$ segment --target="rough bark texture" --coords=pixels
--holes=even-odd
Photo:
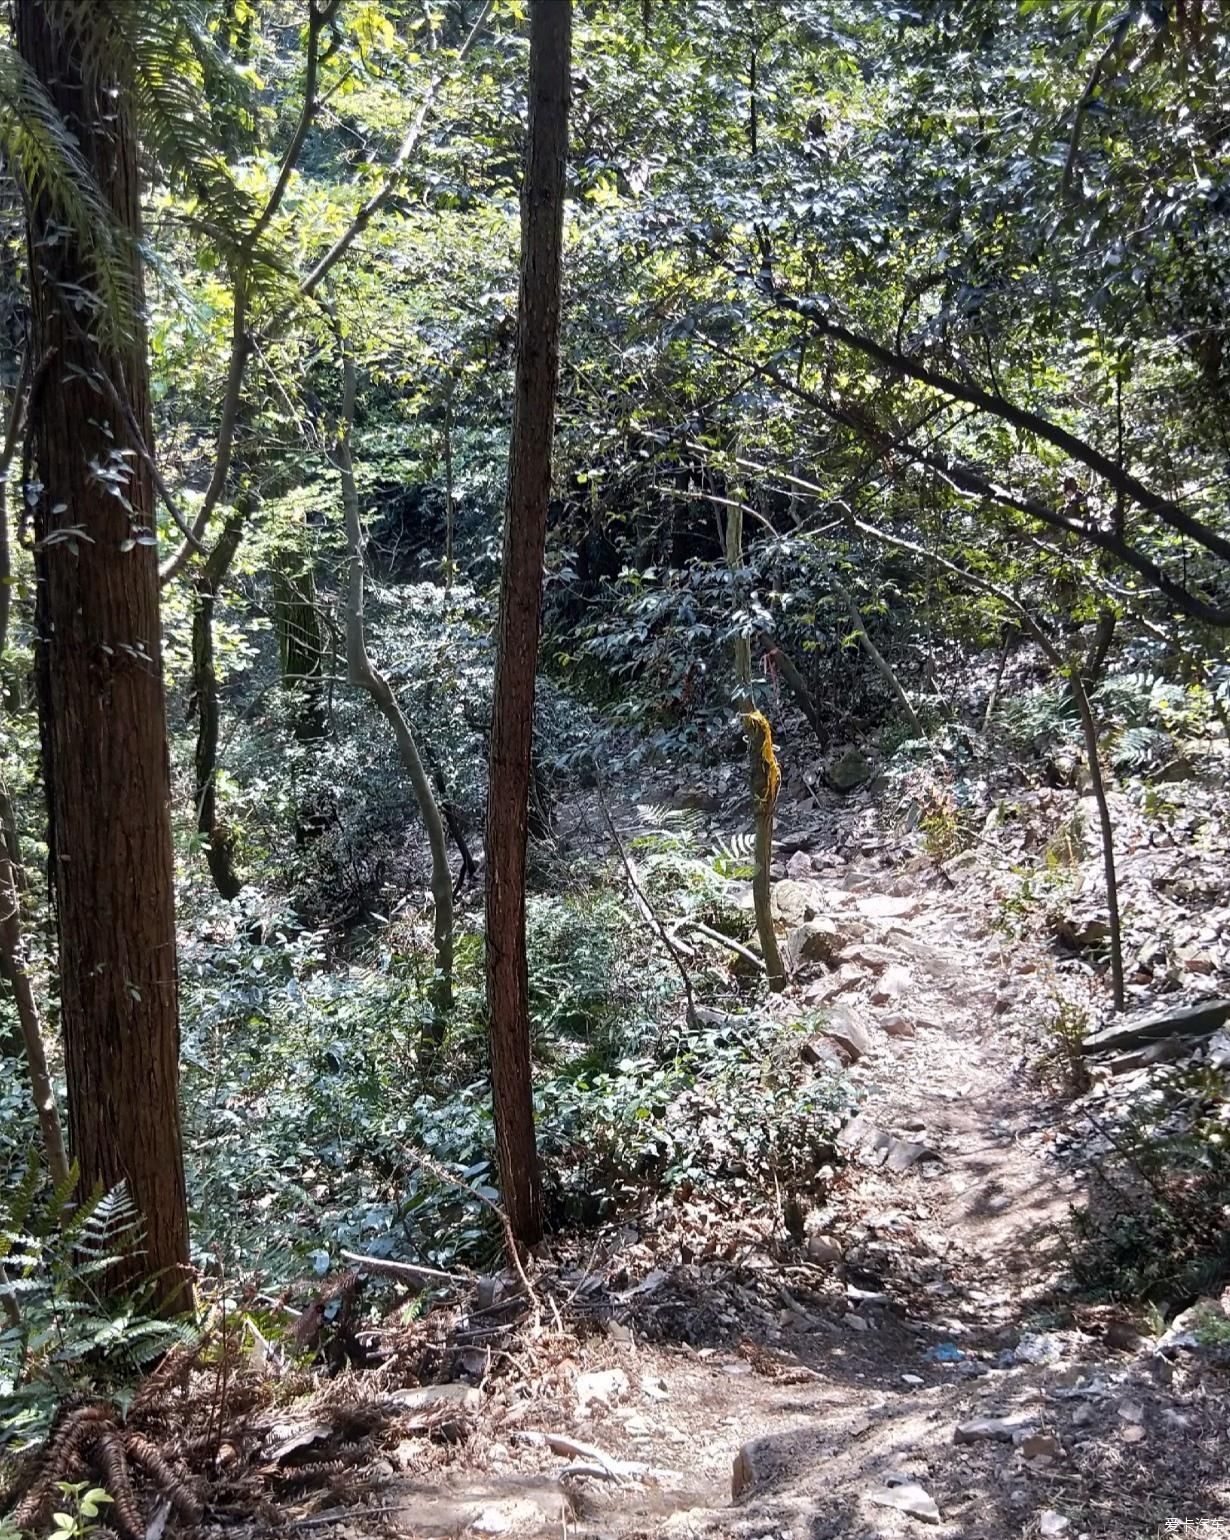
[[[515,1237],[528,1246],[540,1240],[543,1224],[540,1176],[533,1121],[528,977],[525,930],[525,875],[535,684],[540,634],[542,580],[558,370],[563,212],[570,78],[571,0],[530,0],[529,129],[522,197],[522,247],[516,376],[500,602],[487,816],[486,967],[494,1114],[503,1203]]]
[[[177,980],[169,787],[151,474],[141,450],[152,443],[140,273],[135,241],[117,251],[133,296],[131,313],[107,327],[67,302],[66,293],[97,295],[97,268],[41,196],[28,209],[34,363],[44,373],[29,422],[41,490],[35,505],[37,666],[49,818],[50,859],[60,947],[59,969],[72,1147],[84,1190],[125,1181],[145,1223],[144,1250],[124,1262],[124,1276],[155,1278],[158,1301],[169,1308],[183,1300],[188,1243],[178,1095]],[[138,149],[123,82],[86,78],[67,7],[53,26],[44,0],[20,0],[14,11],[19,51],[73,131],[121,230],[137,235],[139,223]]]

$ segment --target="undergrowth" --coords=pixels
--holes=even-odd
[[[483,1007],[482,940],[473,932],[457,937],[456,1007],[443,1052],[428,1071],[419,1060],[429,960],[392,925],[364,957],[325,967],[325,937],[267,925],[260,938],[238,918],[217,912],[184,955],[185,1129],[197,1261],[226,1277],[258,1271],[271,1281],[327,1271],[344,1250],[412,1258],[441,1267],[491,1262],[501,1242],[483,1199],[497,1197]],[[646,1193],[717,1185],[751,1195],[802,1184],[827,1151],[847,1101],[840,1082],[805,1077],[791,1031],[756,1012],[758,983],[735,980],[722,947],[696,948],[692,981],[700,996],[742,1007],[722,1028],[688,1028],[679,973],[642,914],[608,885],[562,897],[530,897],[528,924],[536,1114],[549,1219],[555,1226],[606,1218]],[[670,921],[684,915],[744,936],[750,921],[708,854],[673,836],[635,842],[645,889]],[[459,1180],[447,1185],[418,1161],[420,1151]]]
[[[1074,1279],[1081,1288],[1096,1296],[1156,1304],[1168,1313],[1216,1291],[1230,1274],[1230,1110],[1223,1073],[1197,1064],[1162,1071],[1113,1129],[1096,1119],[1107,1149],[1095,1165],[1096,1185],[1089,1202],[1075,1214]]]
[[[74,1205],[75,1171],[67,1185],[52,1189],[37,1161],[31,1158],[23,1177],[0,1196],[0,1261],[3,1265],[4,1330],[0,1332],[0,1426],[13,1436],[28,1439],[44,1432],[59,1400],[71,1395],[98,1395],[120,1400],[150,1364],[175,1346],[196,1340],[191,1325],[156,1318],[149,1293],[118,1293],[112,1281],[116,1260],[140,1247],[140,1218],[123,1186]]]

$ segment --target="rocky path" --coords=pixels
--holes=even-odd
[[[1030,1069],[1027,1026],[1054,1010],[1049,959],[1042,948],[1007,942],[993,924],[986,870],[971,860],[890,872],[872,837],[859,857],[845,863],[802,848],[786,851],[775,897],[795,950],[824,961],[782,1004],[787,1013],[821,1002],[832,1009],[832,1030],[814,1045],[818,1058],[840,1052],[861,1092],[861,1112],[844,1133],[852,1169],[824,1209],[809,1215],[797,1265],[752,1240],[730,1276],[697,1275],[690,1306],[734,1323],[733,1340],[700,1350],[661,1339],[660,1317],[690,1269],[638,1266],[634,1232],[627,1254],[630,1288],[615,1339],[585,1341],[552,1402],[534,1414],[616,1464],[615,1472],[568,1475],[557,1488],[558,1450],[534,1435],[496,1440],[489,1456],[515,1488],[531,1463],[558,1510],[470,1514],[471,1531],[634,1537],[730,1537],[734,1540],[822,1540],[827,1537],[1070,1535],[1155,1536],[1169,1520],[1230,1513],[1221,1467],[1227,1401],[1177,1371],[1121,1318],[1090,1312],[1079,1329],[1053,1289],[1063,1273],[1069,1208],[1081,1184],[1053,1155],[1064,1112],[1047,1101]]]
[[[860,1094],[859,1113],[841,1134],[847,1163],[819,1210],[725,1217],[714,1204],[664,1205],[595,1239],[593,1256],[573,1260],[577,1286],[601,1274],[610,1309],[560,1353],[545,1349],[531,1387],[491,1391],[463,1457],[430,1480],[397,1480],[349,1532],[411,1537],[509,1534],[642,1540],[895,1540],[906,1535],[1156,1537],[1170,1521],[1230,1520],[1230,1482],[1224,1477],[1226,1387],[1157,1352],[1137,1324],[1112,1312],[1071,1308],[1063,1290],[1070,1206],[1083,1187],[1064,1128],[1074,1114],[1042,1092],[1036,1075],[1037,1025],[1055,1013],[1054,961],[1042,941],[1007,940],[995,903],[993,870],[975,854],[946,863],[888,848],[872,817],[852,829],[848,802],[840,811],[844,853],[833,856],[838,816],[789,819],[774,896],[797,968],[790,990],[770,1007],[787,1019],[824,1006],[826,1024],[806,1050],[819,1069],[840,1061]]]

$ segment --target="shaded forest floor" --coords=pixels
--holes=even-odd
[[[1105,1017],[1105,981],[1081,944],[1096,945],[1103,894],[1087,808],[1074,791],[1035,785],[987,798],[999,810],[962,852],[947,856],[932,802],[904,790],[812,791],[780,807],[777,906],[799,964],[788,990],[769,1004],[817,1070],[843,1062],[859,1108],[810,1194],[757,1203],[684,1187],[594,1230],[555,1237],[532,1263],[533,1304],[515,1276],[445,1289],[438,1307],[415,1319],[388,1317],[380,1366],[309,1384],[297,1374],[237,1393],[201,1534],[302,1531],[349,1536],[483,1535],[700,1536],[818,1540],[828,1536],[1157,1535],[1168,1520],[1230,1518],[1224,1459],[1230,1376],[1208,1336],[1158,1351],[1165,1316],[1191,1300],[1180,1289],[1154,1310],[1113,1306],[1104,1233],[1073,1211],[1108,1215],[1142,1186],[1141,1172],[1110,1173],[1139,1099],[1154,1096],[1157,1065],[1082,1059],[1078,1039]],[[1168,820],[1148,822],[1135,798],[1115,796],[1134,1006],[1214,996],[1224,971],[1225,893],[1208,888],[1221,797],[1209,775],[1172,789]],[[629,845],[672,796],[724,826],[723,795],[646,784],[616,818]],[[1045,894],[1022,888],[1020,854],[1041,845],[1057,853]],[[598,838],[592,806],[582,799],[560,819],[563,850]],[[1190,844],[1198,834],[1206,853],[1193,871]]]
[[[1230,1402],[1224,1213],[1230,1186],[1218,1154],[1226,1104],[1218,1075],[1230,1056],[1225,1030],[1087,1056],[1082,1040],[1108,1020],[1103,882],[1091,808],[1060,758],[1028,774],[1001,755],[962,801],[939,753],[844,795],[790,774],[778,814],[774,900],[793,974],[784,993],[767,997],[745,978],[700,1014],[717,1042],[750,1003],[802,1088],[819,1076],[846,1088],[852,1107],[825,1158],[795,1188],[652,1181],[611,1220],[554,1234],[521,1277],[472,1275],[335,1277],[304,1297],[287,1341],[267,1340],[242,1313],[218,1324],[203,1353],[168,1362],[132,1405],[121,1435],[154,1517],[118,1525],[120,1533],[248,1537],[287,1532],[343,1537],[492,1535],[820,1540],[830,1536],[1156,1536],[1169,1520],[1230,1520],[1223,1442]],[[1135,1015],[1226,995],[1230,913],[1222,744],[1188,744],[1181,780],[1121,777],[1113,798],[1131,1002]],[[701,841],[737,856],[745,806],[740,766],[701,771],[685,785],[649,773],[608,800],[625,858],[642,877],[676,815]],[[604,862],[608,881],[624,881],[595,792],[580,790],[558,811],[554,869]],[[657,911],[689,967],[744,966],[719,940],[678,923],[658,885]],[[182,1491],[139,1458],[146,1436],[190,1479]],[[748,910],[750,886],[734,860],[724,881],[729,912]],[[367,1366],[342,1367],[358,1346]]]

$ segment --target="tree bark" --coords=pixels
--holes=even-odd
[[[59,971],[71,1138],[84,1192],[125,1182],[143,1221],[142,1245],[117,1267],[118,1278],[149,1280],[159,1305],[169,1310],[185,1303],[188,1238],[178,1092],[178,993],[170,811],[152,473],[144,451],[152,442],[141,273],[138,148],[126,82],[88,72],[70,7],[52,9],[40,0],[18,0],[14,26],[21,55],[74,135],[122,234],[110,253],[130,292],[124,315],[105,314],[96,260],[67,229],[42,189],[27,190],[33,360],[44,377],[31,411],[30,427],[40,486],[35,506],[36,652],[51,869],[59,939]]]
[[[318,742],[328,736],[322,688],[324,670],[325,636],[317,604],[315,573],[307,543],[307,530],[304,526],[287,546],[278,552],[272,564],[273,595],[283,686],[291,702],[295,737],[302,743]]]
[[[828,748],[828,736],[822,724],[816,704],[805,679],[791,658],[779,644],[769,648],[765,655],[770,665],[778,671],[813,730],[822,751]]]
[[[745,713],[743,720],[748,740],[750,780],[755,825],[755,864],[753,882],[753,896],[757,928],[770,989],[776,993],[785,987],[786,977],[777,942],[771,907],[771,871],[773,820],[780,783],[780,771],[774,752],[770,723],[759,711]]]
[[[372,664],[366,648],[364,615],[365,597],[364,540],[353,463],[352,438],[355,414],[356,370],[342,327],[334,327],[343,365],[342,416],[335,456],[340,474],[349,563],[346,617],[346,646],[349,681],[367,692],[392,729],[401,761],[411,783],[428,837],[431,856],[431,883],[434,911],[435,976],[431,990],[432,1016],[424,1046],[424,1062],[431,1062],[445,1034],[447,1016],[453,1006],[454,933],[453,928],[453,887],[448,861],[445,825],[413,732],[386,677]]]
[[[525,928],[525,874],[536,668],[540,635],[542,583],[559,356],[563,215],[570,87],[571,0],[530,0],[529,127],[521,202],[522,244],[516,374],[498,628],[487,817],[486,970],[494,1117],[503,1204],[515,1238],[523,1245],[535,1245],[543,1230],[541,1182],[533,1119],[528,977]]]

